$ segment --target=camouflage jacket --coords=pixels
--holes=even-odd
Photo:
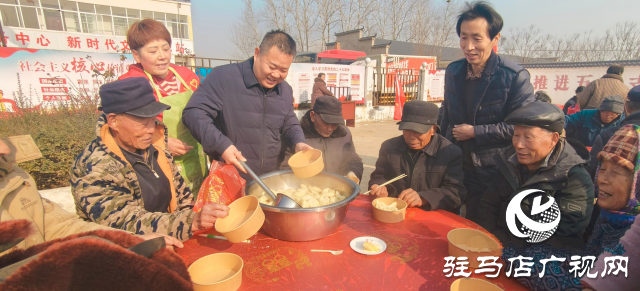
[[[69,173],[77,213],[81,218],[114,228],[128,231],[138,234],[158,233],[170,235],[184,241],[192,236],[191,225],[195,214],[192,210],[192,194],[178,170],[169,151],[166,147],[168,143],[165,126],[158,121],[152,141],[152,145],[159,151],[158,162],[166,177],[174,177],[170,180],[172,195],[171,203],[167,212],[149,212],[145,210],[138,179],[131,164],[126,160],[120,148],[116,143],[106,123],[106,115],[102,114],[96,125],[96,137],[78,156]]]

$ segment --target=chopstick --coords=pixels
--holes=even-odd
[[[396,181],[406,177],[408,176],[406,174],[402,174],[398,176],[378,186],[380,187],[385,186]],[[372,191],[370,190],[364,193],[363,194],[363,195],[367,195]]]
[[[198,236],[204,237],[218,239],[222,240],[226,240],[228,239],[223,236],[212,235],[206,234],[201,234]],[[249,240],[246,240],[241,242],[245,243],[251,243],[251,241]]]

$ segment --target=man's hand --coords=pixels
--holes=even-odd
[[[453,135],[456,140],[461,141],[469,140],[470,139],[475,138],[475,135],[474,126],[467,124],[461,124],[459,125],[454,125],[454,127],[452,130]]]
[[[374,198],[388,197],[388,191],[385,185],[380,187],[378,184],[374,184],[371,188],[371,192],[368,194],[374,196]]]
[[[237,161],[239,160],[245,162],[246,162],[246,158],[243,157],[240,151],[238,151],[236,147],[234,145],[230,145],[223,153],[222,156],[221,156],[226,163],[227,164],[231,164],[235,166],[242,171],[242,172],[247,173],[246,169]]]
[[[208,203],[210,204],[205,204],[200,213],[197,213],[193,220],[192,225],[192,232],[209,229],[214,226],[215,221],[219,218],[223,218],[229,215],[229,207],[225,205],[216,203]]]
[[[139,237],[145,240],[149,240],[160,237],[164,237],[166,246],[166,248],[174,249],[174,247],[181,248],[185,247],[184,246],[182,242],[176,238],[171,236],[166,235],[157,233],[150,233],[152,234],[139,235]]]
[[[168,140],[168,148],[173,156],[181,156],[185,154],[194,148],[185,143],[180,140],[175,138],[169,137]]]
[[[353,181],[357,184],[361,183],[360,182],[360,181],[354,172],[350,171],[346,176],[348,178]]]
[[[428,205],[428,202],[424,199],[414,190],[410,188],[403,191],[402,191],[398,198],[406,202],[409,208],[410,207],[420,207],[424,205]]]
[[[295,151],[296,153],[302,151],[314,149],[314,148],[305,143],[299,143],[295,145]]]

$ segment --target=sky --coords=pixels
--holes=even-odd
[[[563,35],[586,31],[592,31],[596,34],[600,35],[605,33],[606,29],[611,28],[618,22],[631,21],[636,20],[640,9],[640,1],[626,0],[489,0],[504,20],[503,32],[512,27],[527,27],[534,24],[541,29],[543,33]],[[240,15],[243,5],[241,0],[191,0],[192,4],[191,8],[195,50],[196,55],[200,57],[221,58],[232,58],[232,53],[235,48],[229,37],[233,25]]]

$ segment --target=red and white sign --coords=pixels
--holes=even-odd
[[[387,79],[386,86],[390,87],[394,86],[394,81],[393,74],[408,75],[412,76],[400,78],[400,84],[403,85],[416,82],[418,81],[419,71],[423,63],[427,63],[426,70],[435,70],[436,66],[435,59],[433,58],[412,58],[388,57],[395,61],[386,63],[387,71]]]
[[[130,49],[125,36],[113,36],[95,35],[79,33],[62,32],[43,30],[8,27],[4,27],[5,38],[8,47],[70,51],[96,52],[103,53],[121,53],[124,48],[126,53],[130,53]],[[172,55],[184,53],[187,49],[194,53],[193,42],[188,40],[172,39]]]

